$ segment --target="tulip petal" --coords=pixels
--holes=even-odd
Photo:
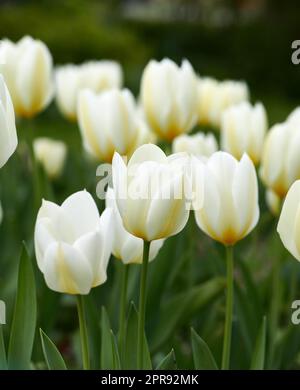
[[[298,222],[296,221],[300,220],[300,180],[297,180],[291,187],[287,194],[283,205],[278,224],[277,230],[284,245],[297,260],[300,261],[300,247],[299,243],[300,239],[300,227]]]
[[[47,250],[45,254],[44,267],[44,272],[45,280],[49,288],[55,291],[63,293],[84,295],[89,293],[92,286],[93,278],[91,267],[89,263],[81,253],[70,245],[58,242],[59,243],[53,243]]]

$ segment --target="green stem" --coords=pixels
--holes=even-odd
[[[80,332],[81,344],[82,354],[83,368],[86,370],[90,369],[89,368],[89,360],[88,341],[87,332],[86,319],[85,314],[83,296],[78,294],[77,299],[77,305],[79,324]]]
[[[126,317],[127,295],[127,291],[128,277],[129,265],[123,265],[122,268],[122,272],[121,293],[120,311],[119,324],[119,344],[121,359],[123,362],[123,356],[125,340],[125,321]]]
[[[140,286],[139,307],[138,328],[138,334],[137,357],[137,368],[142,370],[143,366],[143,355],[144,351],[143,350],[144,342],[145,320],[146,297],[147,279],[147,273],[149,257],[150,242],[144,241],[143,258],[142,269],[141,273]]]
[[[233,305],[233,273],[234,269],[233,262],[233,247],[231,246],[226,247],[227,279],[227,283],[226,306],[226,312],[225,325],[223,346],[222,365],[222,369],[229,370],[230,358],[231,341],[232,329]]]
[[[3,332],[2,324],[0,322],[0,370],[6,370],[7,368],[7,363],[5,347],[4,341]]]

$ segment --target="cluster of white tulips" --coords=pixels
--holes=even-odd
[[[139,104],[128,89],[122,87],[122,71],[120,65],[111,61],[93,61],[78,65],[66,65],[53,69],[51,54],[45,44],[28,36],[16,43],[6,40],[0,41],[0,57],[5,60],[0,66],[0,167],[4,165],[18,146],[14,116],[29,118],[44,110],[54,96],[60,111],[66,118],[77,121],[85,151],[99,162],[112,163],[112,184],[107,191],[105,209],[100,216],[96,203],[90,193],[80,188],[60,205],[40,198],[41,205],[36,218],[34,244],[37,264],[49,288],[58,292],[78,296],[78,303],[84,368],[90,367],[84,310],[81,297],[107,280],[107,269],[111,255],[122,261],[125,275],[130,264],[141,264],[141,270],[137,343],[137,368],[144,368],[144,334],[148,262],[154,260],[167,238],[180,233],[185,227],[192,212],[202,232],[225,246],[227,253],[227,293],[222,368],[229,369],[233,305],[233,282],[234,276],[233,247],[254,229],[259,219],[258,170],[259,176],[266,187],[266,200],[273,213],[279,216],[278,231],[284,245],[296,259],[300,260],[300,119],[299,110],[294,111],[284,123],[274,125],[269,131],[266,111],[262,103],[250,104],[248,86],[244,82],[222,81],[197,76],[191,64],[185,59],[180,66],[168,59],[149,62],[142,75]],[[61,141],[39,137],[32,142],[35,159],[42,165],[50,180],[61,175],[67,155],[67,146]],[[123,295],[120,320],[120,346],[123,342],[127,303]],[[195,132],[196,127],[204,125],[219,129],[216,133]],[[155,141],[163,141],[172,154],[166,153]]]

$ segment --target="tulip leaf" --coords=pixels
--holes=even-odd
[[[138,322],[138,313],[135,306],[133,302],[131,302],[127,323],[126,330],[126,334],[124,356],[123,369],[137,369],[137,344]],[[143,351],[144,349],[143,362],[143,369],[152,369],[152,365],[148,346],[145,334],[144,336],[144,344]]]
[[[253,355],[251,365],[251,369],[254,370],[262,370],[264,369],[265,361],[266,339],[266,318],[264,317],[260,328],[257,337],[256,341]]]
[[[120,363],[119,354],[115,337],[111,329],[110,323],[106,309],[102,306],[101,317],[101,354],[100,359],[101,365],[101,369],[120,369]]]
[[[153,341],[151,343],[153,350],[157,350],[173,333],[177,327],[181,325],[183,322],[187,322],[194,314],[199,312],[200,309],[209,303],[219,295],[224,289],[225,285],[225,281],[223,277],[218,277],[191,288],[187,291],[178,294],[169,299],[166,303],[162,304],[159,323],[156,326],[157,331],[154,335]]]
[[[3,332],[2,325],[0,322],[0,370],[4,370],[7,369],[7,362],[5,346],[3,335]]]
[[[176,358],[174,350],[172,349],[162,360],[158,365],[156,368],[156,370],[176,370],[177,368]]]
[[[42,348],[45,360],[49,370],[66,370],[67,368],[63,358],[55,345],[42,329],[40,329],[40,334],[42,346]]]
[[[19,266],[17,292],[9,343],[8,354],[8,369],[29,369],[30,367],[31,357],[35,333],[36,321],[36,294],[34,272],[28,252],[24,243],[22,250]]]
[[[194,368],[200,370],[216,370],[219,368],[218,367],[212,354],[208,346],[205,342],[196,332],[192,327],[191,332],[191,337],[193,354]]]

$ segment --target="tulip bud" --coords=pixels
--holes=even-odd
[[[46,45],[41,41],[32,39],[31,37],[26,36],[15,44],[8,40],[4,40],[0,42],[0,58],[2,58],[3,64],[0,69],[3,74],[8,86],[13,102],[16,115],[22,117],[32,117],[44,109],[48,105],[52,98],[53,94],[52,69],[52,57]]]
[[[278,224],[277,229],[284,246],[299,262],[300,260],[300,213],[299,215],[300,207],[300,180],[298,180],[293,183],[288,192],[284,201]]]
[[[198,107],[199,123],[209,125],[216,127],[220,126],[222,114],[225,109],[233,105],[249,99],[249,94],[247,84],[243,82],[234,81],[228,80],[220,82],[209,78],[199,79],[198,86]]]
[[[119,64],[113,61],[92,61],[78,65],[65,65],[57,68],[55,73],[56,87],[56,99],[58,107],[63,115],[70,120],[75,120],[77,116],[77,101],[80,90],[89,89],[97,93],[109,89],[121,87],[122,81],[122,70]]]
[[[168,237],[179,233],[184,227],[187,222],[189,214],[188,199],[190,199],[190,184],[186,178],[186,159],[180,155],[172,155],[167,157],[159,147],[152,144],[148,144],[140,147],[135,151],[129,161],[127,167],[119,154],[115,153],[112,164],[112,168],[113,186],[118,207],[125,229],[135,236],[145,240],[150,241]]]
[[[292,125],[295,126],[300,127],[300,107],[297,107],[290,113],[287,119],[287,122]]]
[[[112,252],[115,257],[120,260],[125,264],[131,264],[133,263],[142,264],[143,256],[143,240],[131,234],[124,228],[123,224],[116,202],[114,192],[112,188],[108,188],[106,198],[106,207],[113,209],[113,241]],[[150,247],[149,261],[154,260],[163,244],[164,240],[158,240],[151,242]]]
[[[284,198],[289,188],[294,181],[300,178],[300,127],[296,127],[288,122],[285,122],[272,127],[267,135],[264,145],[261,162],[260,175],[265,185],[276,193],[280,198]]]
[[[65,143],[61,141],[58,141],[47,138],[36,138],[34,142],[33,146],[35,157],[41,164],[47,174],[50,178],[54,178],[59,177],[63,169],[66,156],[67,150]]]
[[[209,157],[218,150],[217,142],[215,137],[212,133],[206,134],[199,132],[193,135],[182,135],[175,138],[173,142],[173,153],[185,152],[191,154],[198,156]]]
[[[245,154],[239,162],[232,156],[225,152],[216,152],[209,158],[205,164],[194,158],[194,163],[202,164],[203,186],[203,204],[202,208],[195,208],[195,216],[197,224],[204,232],[215,240],[227,245],[233,245],[251,232],[256,225],[259,217],[258,194],[258,186],[255,168],[249,157]]]
[[[259,163],[262,151],[264,138],[267,130],[267,119],[265,109],[263,105],[259,103],[254,106],[247,102],[243,102],[226,109],[223,113],[221,123],[221,143],[222,149],[232,154],[235,158],[240,159],[245,152],[246,152],[256,166]]]
[[[79,191],[66,199],[61,206],[44,200],[37,216],[35,231],[35,250],[38,267],[44,275],[46,283],[50,289],[59,292],[71,294],[88,294],[91,288],[104,283],[107,277],[106,272],[107,266],[111,252],[112,226],[112,212],[109,208],[104,211],[100,218],[96,204],[90,194],[85,191]]]
[[[10,157],[14,152],[16,148],[18,143],[16,130],[15,123],[15,118],[13,106],[10,96],[2,75],[0,75],[0,169],[7,162]]]
[[[192,67],[187,60],[183,61],[180,68],[172,61],[167,58],[159,62],[152,60],[146,67],[143,73],[141,87],[141,94],[143,107],[147,121],[154,132],[163,139],[170,141],[180,134],[185,133],[190,131],[196,123],[197,119],[197,81]]]
[[[280,212],[281,204],[281,200],[279,196],[274,192],[271,190],[267,189],[266,192],[265,197],[266,203],[269,209],[274,216],[278,216]]]
[[[81,91],[79,95],[78,106],[78,116],[81,133],[85,149],[96,158],[101,161],[111,162],[115,150],[122,155],[129,155],[138,137],[136,109],[134,98],[130,91],[126,89],[122,90],[112,89],[98,95],[89,90]]]

